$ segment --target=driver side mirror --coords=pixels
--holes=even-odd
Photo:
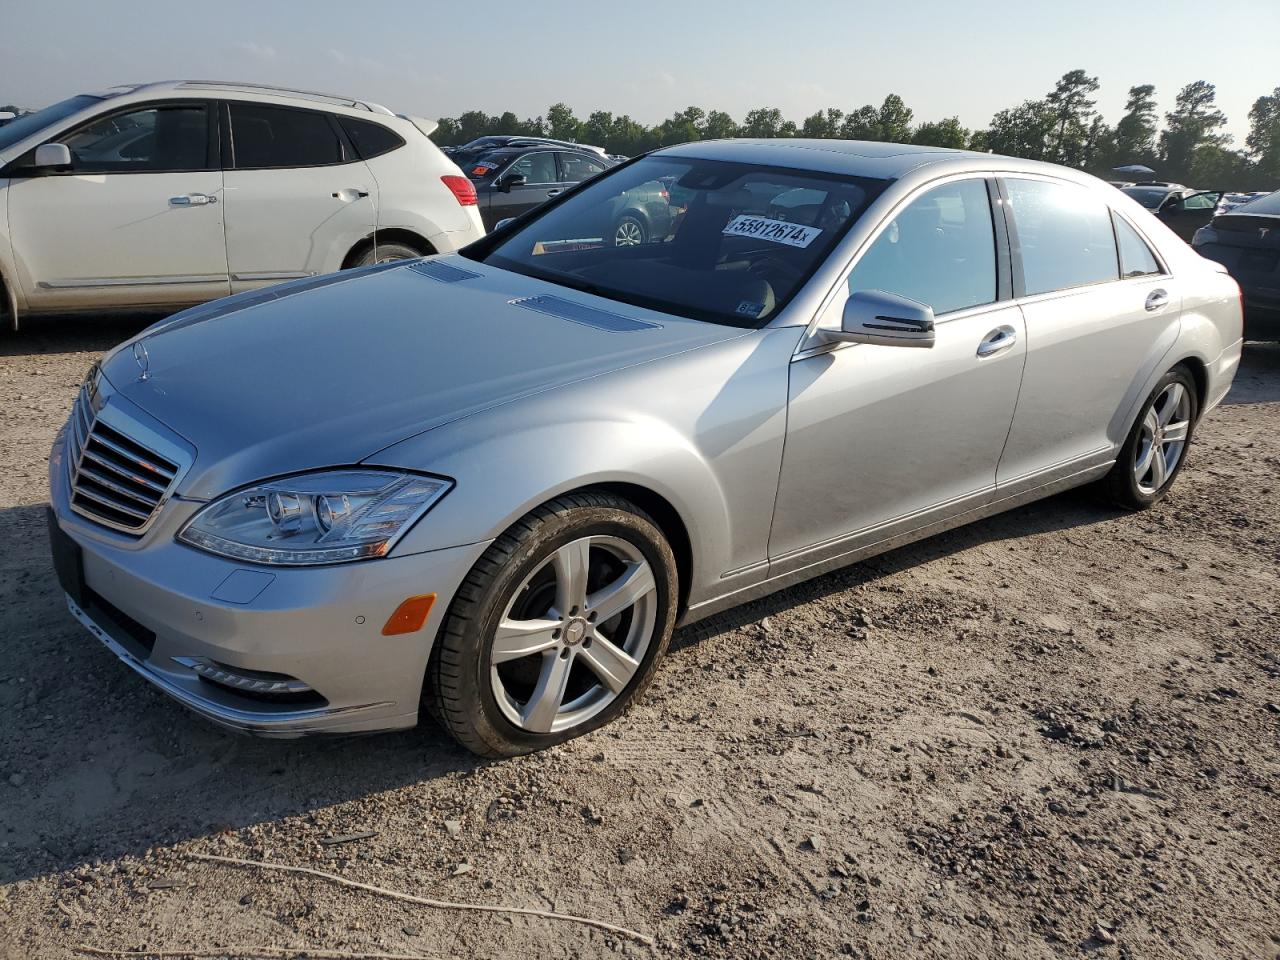
[[[498,184],[499,190],[504,193],[509,193],[513,187],[523,186],[526,182],[526,177],[522,174],[516,173],[512,173],[503,177]]]
[[[68,146],[61,143],[46,143],[38,146],[35,151],[33,165],[37,170],[46,171],[63,170],[70,169],[72,165],[72,156]]]
[[[857,291],[849,297],[843,309],[841,329],[824,331],[828,339],[847,342],[895,346],[932,348],[935,343],[934,316],[931,307],[923,303],[879,290]]]

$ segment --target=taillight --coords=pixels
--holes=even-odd
[[[444,184],[451,192],[459,204],[463,206],[476,205],[478,201],[476,190],[470,180],[463,176],[453,175],[445,175],[440,178]]]

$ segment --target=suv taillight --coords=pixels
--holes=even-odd
[[[477,194],[474,186],[467,177],[455,175],[445,175],[440,178],[444,184],[451,192],[460,205],[466,206],[478,204]]]

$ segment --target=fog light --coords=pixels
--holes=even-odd
[[[173,657],[174,661],[191,669],[202,678],[226,687],[262,694],[297,694],[313,692],[309,685],[287,675],[233,668],[204,657]]]

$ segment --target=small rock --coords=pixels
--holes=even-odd
[[[402,931],[406,936],[413,937],[419,936],[419,928],[412,926],[402,926]]]
[[[635,859],[635,854],[629,847],[624,847],[619,850],[618,854],[619,862],[624,865]]]
[[[766,616],[760,622],[760,627],[763,632],[768,633],[772,632],[773,627],[771,618]]]
[[[25,777],[20,773],[15,772],[8,777],[8,782],[11,786],[20,787],[25,783]]]
[[[474,871],[474,867],[465,861],[456,865],[450,874],[455,877],[467,874]]]
[[[1104,944],[1116,944],[1116,939],[1113,933],[1102,924],[1098,924],[1095,929],[1093,935],[1095,939]]]
[[[444,826],[448,834],[452,838],[456,838],[460,836],[462,832],[462,825],[460,821],[454,820],[444,820]]]
[[[1280,714],[1280,704],[1273,702],[1268,702],[1266,705],[1266,709],[1270,712],[1274,714]]]
[[[823,850],[825,845],[823,839],[816,835],[812,835],[805,840],[804,844],[807,848],[816,852],[819,852]]]

